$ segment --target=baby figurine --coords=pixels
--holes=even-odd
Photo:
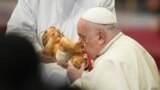
[[[44,47],[43,50],[44,53],[49,55],[53,57],[55,60],[56,58],[57,63],[62,65],[68,63],[66,62],[70,59],[72,59],[72,62],[75,67],[79,69],[80,68],[82,63],[85,63],[84,54],[84,49],[83,44],[80,39],[77,43],[75,43],[70,39],[66,37],[64,37],[64,35],[60,33],[58,29],[53,26],[51,27],[47,30],[46,30],[42,36],[42,43]]]

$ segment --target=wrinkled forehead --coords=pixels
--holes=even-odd
[[[84,33],[84,36],[87,32],[87,22],[85,20],[81,19],[80,19],[77,26],[77,30],[78,34],[82,34],[83,35]]]
[[[78,22],[78,25],[83,26],[88,26],[86,25],[90,22],[84,19],[80,18]]]

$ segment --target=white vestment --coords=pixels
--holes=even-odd
[[[154,60],[148,52],[139,44],[134,40],[120,32],[120,33],[109,42],[100,53],[99,57],[97,57],[94,61],[93,66],[93,70],[89,71],[91,72],[86,72],[82,74],[82,77],[73,82],[72,86],[77,86],[81,88],[83,90],[160,90],[160,79],[158,71],[156,64]]]
[[[18,3],[8,23],[7,32],[8,33],[12,32],[16,33],[20,33],[21,35],[25,36],[31,40],[37,51],[40,50],[41,50],[41,36],[44,31],[45,30],[51,26],[53,25],[60,29],[61,32],[67,37],[75,41],[79,40],[78,39],[77,30],[77,23],[81,14],[86,10],[90,8],[99,6],[100,7],[105,7],[109,9],[111,11],[115,13],[115,0],[18,0]],[[66,72],[61,68],[57,65],[56,66],[51,64],[41,64],[45,67],[43,70],[48,73],[46,74],[45,72],[46,77],[50,76],[54,78],[56,72],[61,76],[66,75]],[[50,69],[49,73],[48,70],[48,69]],[[54,75],[54,76],[52,75],[53,73]]]
[[[99,6],[100,7],[105,7],[115,13],[115,9],[114,8],[115,4],[115,0],[66,0],[68,1],[64,0],[18,0],[18,3],[8,23],[7,33],[10,32],[15,32],[23,34],[29,38],[34,41],[34,44],[39,51],[41,48],[40,44],[39,43],[41,40],[41,33],[48,28],[53,25],[60,29],[60,30],[65,36],[74,40],[78,40],[77,29],[77,23],[81,14],[86,10],[90,8]]]

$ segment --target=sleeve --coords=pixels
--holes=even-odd
[[[93,71],[92,71],[78,79],[74,82],[73,82],[72,86],[77,86],[81,88],[83,90],[129,90],[130,88],[128,87],[127,78],[126,78],[120,65],[112,61],[108,60],[104,61],[106,62],[103,62],[94,68]]]
[[[13,12],[9,21],[8,21],[6,34],[13,33],[23,36],[30,40],[34,46],[37,46],[34,48],[40,48],[40,45],[37,43],[39,43],[37,38],[36,31],[37,30],[36,26],[37,28],[36,23],[36,15],[38,6],[37,5],[37,0],[18,0],[18,2]]]
[[[68,80],[66,72],[65,72],[62,70],[58,68],[56,69],[52,69],[49,73],[48,81],[47,81],[49,85],[50,83],[50,86],[53,86],[55,88],[59,88],[69,85],[69,80]]]
[[[78,79],[71,84],[71,88],[72,86],[73,88],[76,87],[80,87],[82,90],[81,79],[80,77],[79,79]]]
[[[100,2],[100,7],[104,7],[108,9],[114,13],[115,13],[115,0],[102,0],[101,4]]]
[[[48,63],[50,64],[41,63],[41,66],[40,67],[41,71],[42,81],[49,86],[53,87],[54,88],[58,88],[69,85],[70,84],[69,80],[67,76],[67,70],[63,68],[58,65],[56,64],[58,63]]]

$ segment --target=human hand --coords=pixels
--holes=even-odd
[[[58,65],[65,69],[67,69],[68,65],[67,63],[62,64],[58,63],[57,62]]]
[[[56,58],[55,60],[52,56],[46,54],[41,50],[38,52],[37,53],[39,57],[40,62],[47,63],[49,63],[56,62]]]
[[[78,69],[75,67],[73,65],[70,59],[68,62],[67,75],[71,83],[75,81],[77,79],[81,77],[83,72],[85,68],[85,64],[84,63],[82,64],[80,69]]]

